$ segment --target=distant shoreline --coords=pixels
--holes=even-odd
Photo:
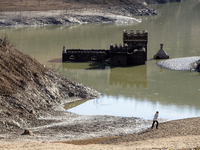
[[[141,21],[134,18],[134,16],[149,15],[157,15],[157,12],[155,10],[151,9],[144,5],[138,6],[129,6],[126,5],[122,6],[117,6],[101,8],[85,8],[81,9],[59,10],[37,11],[24,11],[4,12],[0,12],[0,27],[26,27],[41,26],[62,25],[68,25],[66,26],[82,24],[95,23],[119,23],[117,22],[124,23],[140,23]]]
[[[64,25],[68,26],[81,24],[94,23],[138,23],[142,21],[133,18],[136,16],[154,15],[158,15],[157,11],[147,6],[149,6],[146,2],[142,2],[135,0],[114,0],[106,1],[102,0],[86,1],[82,0],[78,2],[76,1],[65,1],[61,0],[53,1],[48,1],[32,0],[22,1],[18,0],[20,1],[8,2],[4,1],[0,1],[0,27],[28,27],[45,26],[60,25]],[[150,3],[162,3],[158,0],[154,0]],[[172,0],[169,2],[175,2],[178,0]],[[82,14],[85,13],[85,15]]]

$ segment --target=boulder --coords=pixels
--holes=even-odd
[[[23,135],[33,135],[33,132],[30,130],[26,129],[25,128],[24,133],[21,134]]]
[[[199,60],[195,62],[197,63],[197,65],[196,70],[199,71],[200,71],[200,60]]]
[[[196,71],[200,72],[200,59],[190,64],[190,70],[192,71]]]
[[[154,59],[168,59],[169,57],[169,56],[165,50],[163,50],[163,44],[160,44],[161,47],[159,51],[154,55]]]

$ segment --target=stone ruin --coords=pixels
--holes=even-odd
[[[121,44],[115,44],[115,46],[114,47],[111,43],[109,50],[101,49],[97,50],[91,49],[92,50],[74,49],[68,49],[66,50],[64,46],[63,49],[63,53],[62,58],[63,62],[66,61],[74,61],[78,62],[87,61],[104,61],[109,58],[110,58],[110,65],[113,66],[122,66],[139,65],[143,65],[147,59],[147,50],[148,36],[148,32],[145,30],[141,33],[138,29],[135,34],[133,30],[131,30],[129,34],[126,29],[123,32],[123,45]]]
[[[167,53],[163,48],[163,44],[160,44],[160,50],[154,55],[154,59],[169,59],[169,55]]]

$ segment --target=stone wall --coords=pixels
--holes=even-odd
[[[145,61],[146,53],[144,49],[138,49],[140,50],[135,50],[133,53],[129,54],[128,55],[128,65],[141,65],[145,64]]]
[[[135,33],[134,30],[131,30],[129,34],[126,29],[125,31],[124,29],[123,34],[123,38],[124,46],[126,45],[130,48],[139,49],[143,47],[145,48],[145,62],[147,59],[147,50],[148,36],[148,32],[145,30],[144,29],[141,33],[140,30],[137,30]]]
[[[111,63],[110,61],[111,66],[127,66],[127,54],[113,54],[115,55],[111,55]]]
[[[107,55],[106,50],[89,50],[73,49],[68,49],[70,50],[63,51],[63,61],[74,61],[78,62],[85,61],[102,61],[106,59]]]
[[[121,66],[140,65],[144,64],[147,59],[147,50],[148,36],[148,32],[145,30],[141,33],[138,29],[135,34],[133,30],[131,30],[129,34],[126,29],[123,32],[123,40],[124,44],[115,44],[115,46],[114,47],[111,43],[110,48],[110,50],[101,49],[97,50],[92,50],[72,49],[68,49],[66,50],[64,46],[63,49],[63,61],[74,61],[78,62],[85,61],[103,61],[109,58],[110,58],[110,65],[113,66]]]

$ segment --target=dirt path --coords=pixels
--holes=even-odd
[[[176,137],[160,138],[152,139],[143,141],[127,142],[125,143],[104,145],[100,144],[78,145],[69,144],[63,143],[0,143],[0,149],[3,150],[37,150],[41,149],[56,150],[87,150],[91,149],[100,150],[112,150],[110,149],[117,150],[127,150],[146,149],[158,149],[162,150],[175,149],[182,149],[180,150],[192,148],[194,149],[197,148],[199,149],[200,141],[200,136],[198,135],[191,135],[189,136],[180,136]]]

